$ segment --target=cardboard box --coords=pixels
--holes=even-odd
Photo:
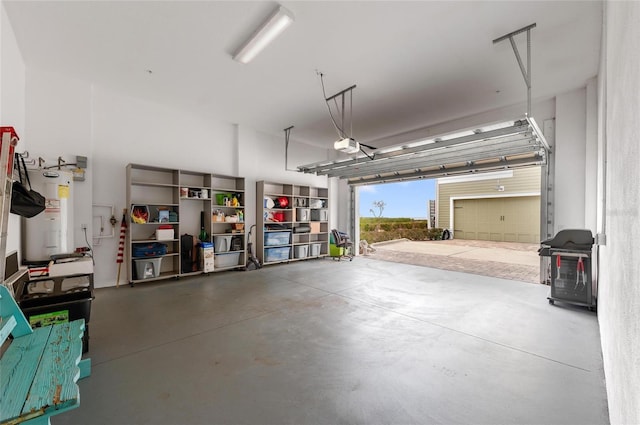
[[[310,224],[309,222],[310,228],[310,233],[320,233],[321,231],[320,226],[320,222],[311,222]]]
[[[206,273],[214,271],[215,264],[214,263],[214,251],[213,244],[209,243],[202,243],[200,250],[200,270]]]

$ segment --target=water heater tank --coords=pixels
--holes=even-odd
[[[30,170],[29,175],[32,188],[43,195],[46,200],[46,210],[30,219],[23,218],[23,261],[30,263],[47,262],[51,255],[57,254],[70,253],[74,251],[73,220],[73,175],[71,171],[47,170]]]

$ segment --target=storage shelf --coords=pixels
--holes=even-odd
[[[214,255],[226,255],[233,254],[244,253],[244,250],[235,250],[237,251],[232,251],[218,252],[214,252]]]
[[[177,225],[180,223],[178,222],[156,222],[138,223],[132,222],[129,224],[136,225]]]
[[[132,256],[132,260],[141,260],[155,258],[159,258],[170,257],[179,255],[179,254],[175,252],[171,252],[163,255],[151,256],[146,256],[138,257]]]
[[[329,188],[262,181],[257,181],[256,186],[256,255],[261,262],[266,265],[317,258],[328,253],[328,243],[329,225],[327,220],[310,220],[309,211],[322,210],[328,210]],[[265,237],[276,232],[291,232],[291,237],[288,244],[270,245],[265,245]],[[299,246],[307,246],[311,248],[311,244],[321,244],[320,255],[309,256],[302,258],[295,258],[294,249]],[[288,208],[265,208],[265,198],[273,198],[284,197],[289,200]],[[291,258],[266,261],[268,254],[270,259],[274,259],[274,253],[266,251],[271,248],[289,248],[289,254]],[[271,214],[279,213],[278,218],[282,218],[287,221],[273,221],[264,219]],[[301,226],[308,227],[310,231],[298,233],[292,232],[295,228]],[[318,201],[322,201],[322,208],[310,208],[311,202],[321,203]],[[307,214],[299,213],[298,209],[307,209]],[[306,220],[296,220],[296,217],[304,217]],[[269,228],[269,226],[279,227],[283,228]],[[285,251],[277,254],[286,254]]]
[[[242,260],[246,259],[245,235],[244,231],[237,233],[228,233],[235,222],[206,220],[214,208],[225,212],[227,216],[231,215],[233,210],[245,211],[245,205],[232,206],[213,205],[217,202],[216,193],[227,193],[238,194],[238,200],[244,200],[245,186],[245,179],[241,177],[220,175],[208,172],[175,169],[137,164],[128,164],[126,168],[126,196],[128,209],[135,205],[148,207],[149,222],[127,227],[128,236],[127,241],[128,247],[126,251],[127,275],[129,283],[144,282],[177,277],[200,275],[202,271],[180,273],[182,247],[180,243],[182,234],[192,234],[195,242],[202,229],[210,236],[202,242],[212,242],[214,235],[239,236],[243,238],[243,250],[233,252],[243,254]],[[134,279],[135,261],[151,257],[133,257],[132,253],[134,245],[160,243],[169,245],[170,253],[155,258],[169,257],[159,263],[160,275],[156,278]],[[156,240],[151,233],[159,227],[169,225],[174,229],[176,237],[166,240]],[[160,222],[158,210],[163,208],[177,214],[180,221],[170,222]],[[199,194],[203,191],[208,191],[208,198],[188,196],[184,189],[192,190],[191,194]],[[202,212],[205,216],[204,229],[199,225]],[[129,224],[134,224],[131,217],[127,214]]]
[[[244,268],[246,266],[243,264],[240,264],[236,265],[221,267],[215,267],[214,270],[215,272],[220,271],[231,270],[240,268]]]
[[[174,271],[169,271],[171,272],[163,272],[157,277],[150,278],[144,279],[132,279],[131,282],[134,283],[146,282],[160,280],[173,278],[177,278],[181,275],[180,274]]]
[[[175,203],[153,203],[142,201],[138,201],[134,200],[130,202],[130,205],[140,206],[155,207],[179,207],[179,204]]]
[[[276,261],[264,262],[263,265],[269,265],[283,263],[287,262],[291,262],[292,260],[290,257],[289,259],[285,259]]]
[[[183,273],[180,274],[181,277],[194,276],[198,275],[203,274],[203,271],[198,270],[198,271],[187,272]]]
[[[195,185],[185,183],[178,185],[182,188],[192,189],[197,190],[195,189],[203,190],[201,189],[210,190],[210,188],[209,186]],[[183,198],[187,198],[185,197],[180,197]]]
[[[176,242],[180,240],[178,239],[161,240],[153,239],[144,239],[142,240],[132,240],[131,242],[132,244],[149,243],[153,243],[157,242],[159,243],[163,243],[168,242],[166,243],[172,242]]]
[[[130,184],[133,186],[137,186],[158,187],[163,187],[175,189],[175,188],[180,187],[176,184],[156,183],[152,182],[138,181],[132,181]]]

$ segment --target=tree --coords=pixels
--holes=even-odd
[[[376,212],[373,208],[370,211],[374,217],[378,218],[382,217],[383,210],[386,205],[385,201],[380,200],[382,201],[374,201],[373,204],[374,208],[378,208],[377,215]]]

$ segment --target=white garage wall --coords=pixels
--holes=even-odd
[[[20,152],[26,149],[25,114],[25,66],[14,35],[12,27],[5,11],[5,6],[3,2],[0,6],[0,126],[13,126],[21,139],[16,149]],[[15,250],[19,252],[20,240],[20,217],[10,213],[7,242],[7,253]]]
[[[116,260],[120,219],[126,202],[126,183],[125,168],[128,162],[246,177],[247,225],[255,224],[255,181],[263,179],[298,184],[326,186],[328,179],[285,170],[284,155],[284,136],[273,136],[195,113],[130,97],[106,88],[63,76],[29,68],[26,73],[27,123],[31,152],[52,162],[60,155],[67,159],[73,159],[75,155],[86,155],[89,160],[86,181],[75,184],[74,208],[76,246],[85,246],[84,236],[80,229],[81,224],[89,224],[89,240],[92,244],[92,204],[115,205],[117,222],[114,238],[101,239],[100,244],[94,246],[96,287],[115,285],[117,270]],[[326,158],[327,151],[291,141],[289,152],[289,168],[299,165]]]
[[[66,78],[60,75],[26,68],[26,126],[27,142],[30,153],[33,158],[41,157],[46,160],[45,166],[55,165],[59,156],[69,163],[75,163],[75,155],[87,156],[91,162],[91,116],[90,109],[91,89],[88,84]],[[91,222],[92,170],[90,161],[83,181],[73,183],[74,221],[73,231],[75,247],[86,246],[84,231],[80,230],[82,224],[89,226]],[[87,236],[90,242],[92,235],[91,228],[87,228]]]
[[[602,253],[599,291],[598,310],[611,424],[640,424],[640,251],[637,246],[640,235],[640,142],[640,38],[640,2],[611,2],[606,3],[605,24],[605,79],[606,89],[604,102],[606,133],[606,225],[607,245],[600,248]]]
[[[246,226],[250,226],[256,223],[255,211],[256,205],[255,192],[256,182],[261,180],[280,183],[326,187],[330,188],[330,204],[335,203],[336,192],[332,192],[326,177],[300,173],[296,171],[290,171],[298,166],[312,162],[326,159],[328,154],[326,150],[293,141],[294,128],[292,131],[288,154],[288,171],[285,167],[285,145],[284,132],[280,135],[272,135],[260,132],[245,126],[238,126],[239,154],[238,174],[244,177],[247,190],[247,196],[246,205],[248,213],[246,219]],[[330,223],[336,219],[330,214]],[[251,238],[255,242],[255,231]]]
[[[119,235],[119,225],[122,215],[122,209],[126,207],[126,175],[125,168],[128,163],[136,163],[231,175],[234,167],[232,158],[235,144],[232,125],[196,116],[187,112],[129,97],[101,87],[95,87],[93,91],[92,106],[93,149],[89,161],[94,173],[93,204],[115,205],[118,223],[114,235]],[[102,239],[100,245],[94,247],[96,260],[95,273],[96,286],[111,286],[115,284],[117,269],[116,261],[118,237],[111,239]]]
[[[555,179],[554,191],[555,231],[567,228],[585,228],[585,185],[586,127],[586,89],[582,88],[556,96],[556,114]]]

